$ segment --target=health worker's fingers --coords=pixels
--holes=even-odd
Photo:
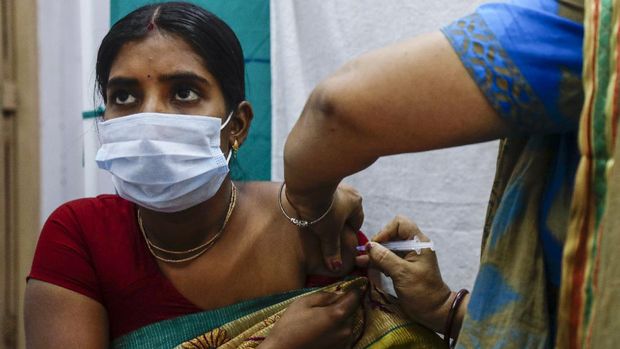
[[[324,257],[324,263],[331,271],[336,272],[340,271],[342,267],[341,244],[341,238],[340,234],[322,234],[318,235],[322,253]]]
[[[430,241],[427,236],[423,234],[415,223],[404,216],[398,215],[371,239],[376,242],[399,241],[412,239],[417,235],[421,241]]]
[[[351,203],[346,206],[350,211],[345,215],[348,217],[345,223],[355,231],[359,231],[363,223],[365,218],[361,196],[357,190],[350,186],[342,185],[339,187],[339,191],[346,193],[346,197]]]
[[[408,219],[400,215],[398,215],[394,218],[386,225],[373,237],[373,241],[380,242],[392,241],[407,240],[411,239],[415,234],[416,230],[411,228]]]
[[[346,230],[345,225],[357,231],[361,227],[364,217],[361,195],[352,187],[341,183],[335,192],[332,206],[332,210],[325,218],[323,222],[319,222],[316,227],[313,228],[314,232],[319,238],[322,252],[326,266],[333,272],[339,272],[343,266],[341,244],[341,239]]]
[[[360,202],[360,205],[358,205],[354,206],[353,210],[349,216],[349,217],[346,222],[346,224],[354,230],[359,231],[362,226],[365,217],[363,207]]]
[[[388,276],[398,275],[406,267],[408,262],[406,261],[378,243],[374,242],[370,242],[367,246],[367,250],[370,247],[368,254],[370,262],[370,267],[373,268],[378,269]]]
[[[364,268],[368,268],[370,260],[368,255],[360,255],[355,258],[355,264],[357,267]]]

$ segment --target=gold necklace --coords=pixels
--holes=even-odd
[[[235,207],[237,198],[237,191],[235,185],[231,181],[232,187],[230,200],[226,216],[222,225],[216,234],[210,239],[204,243],[196,247],[183,251],[174,251],[165,249],[154,244],[148,237],[144,228],[140,209],[137,210],[137,216],[140,229],[147,244],[147,246],[151,254],[156,258],[164,262],[173,263],[180,263],[189,261],[197,258],[211,248],[223,232]],[[155,251],[156,250],[169,254],[184,255],[198,251],[196,254],[180,259],[170,259],[159,256]]]

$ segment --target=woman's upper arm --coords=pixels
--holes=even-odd
[[[26,289],[25,298],[25,311],[26,341],[29,348],[49,347],[54,348],[74,347],[81,348],[106,348],[108,344],[108,322],[105,308],[101,304],[102,295],[93,260],[89,251],[84,229],[80,223],[79,207],[80,201],[63,205],[53,212],[47,220],[40,235]]]
[[[56,285],[30,278],[26,287],[25,302],[25,319],[26,343],[28,348],[108,348],[108,322],[105,308],[98,302],[86,296]]]

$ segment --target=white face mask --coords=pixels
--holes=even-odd
[[[109,171],[113,176],[113,183],[120,196],[139,205],[160,212],[176,212],[192,207],[213,197],[220,188],[229,170],[227,161],[220,148],[220,132],[232,118],[232,111],[223,124],[218,117],[152,113],[140,113],[99,122],[98,126],[102,145],[97,152],[96,159],[99,168]]]

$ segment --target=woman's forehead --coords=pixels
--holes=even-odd
[[[141,40],[128,42],[121,47],[110,69],[109,79],[119,76],[132,76],[141,74],[152,75],[168,74],[174,71],[188,71],[201,76],[208,80],[212,80],[213,76],[208,70],[205,65],[202,58],[197,54],[189,44],[179,37],[172,35],[163,35],[155,31],[154,33]]]

